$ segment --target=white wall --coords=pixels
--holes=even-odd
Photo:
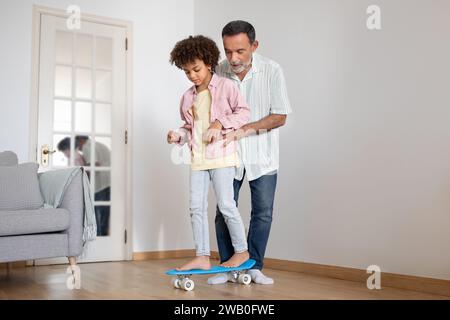
[[[450,88],[450,3],[446,1],[409,1],[357,0],[335,1],[320,0],[286,1],[219,1],[195,0],[195,32],[209,36],[221,43],[220,34],[222,27],[230,20],[243,19],[254,23],[260,43],[259,52],[277,61],[284,67],[290,97],[294,113],[288,117],[287,124],[281,131],[281,162],[272,230],[266,257],[360,268],[375,264],[386,272],[450,279]],[[382,11],[382,31],[371,32],[366,29],[366,7],[371,4],[379,4]],[[240,196],[241,211],[248,222],[249,210],[248,186]]]
[[[187,182],[188,178],[186,168],[173,165],[170,160],[170,148],[165,141],[167,130],[179,124],[179,98],[188,85],[184,75],[168,62],[170,52],[175,42],[193,33],[193,0],[164,0],[156,1],[134,0],[64,0],[17,1],[9,0],[2,0],[0,4],[0,39],[2,39],[0,82],[0,150],[13,150],[17,152],[21,162],[29,160],[29,122],[32,38],[32,5],[35,4],[64,9],[72,3],[80,6],[81,12],[132,21],[134,30],[133,117],[134,131],[131,138],[134,160],[133,165],[134,251],[146,251],[172,249],[179,246],[192,247],[189,219],[187,212]],[[167,200],[172,193],[177,201]]]

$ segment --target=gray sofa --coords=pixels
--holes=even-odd
[[[83,213],[84,209],[82,175],[80,171],[74,178],[64,194],[63,200],[59,208],[44,208],[43,198],[39,192],[39,180],[45,173],[37,174],[37,164],[30,163],[18,165],[17,155],[9,151],[0,152],[0,194],[0,233],[0,262],[8,262],[61,257],[68,257],[71,265],[75,265],[77,256],[81,255],[83,244]],[[31,197],[28,193],[34,193]]]

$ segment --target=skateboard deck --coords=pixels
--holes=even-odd
[[[190,291],[194,289],[194,282],[190,278],[191,275],[206,275],[211,274],[226,273],[230,272],[236,281],[242,284],[248,284],[252,281],[250,276],[244,272],[249,269],[255,265],[256,261],[252,259],[249,259],[239,266],[237,267],[232,267],[214,266],[211,268],[206,270],[200,269],[195,269],[179,271],[175,269],[168,270],[165,274],[178,277],[173,281],[174,288],[181,288],[187,291]]]

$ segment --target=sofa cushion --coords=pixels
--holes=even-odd
[[[44,203],[40,190],[37,172],[38,168],[38,163],[24,163],[14,166],[0,166],[0,210],[11,210],[34,209],[42,207]]]
[[[65,209],[41,208],[42,209],[29,210],[0,211],[0,236],[6,236],[45,233],[61,231],[66,230],[70,224],[70,215],[69,211]]]
[[[18,160],[17,156],[14,152],[10,151],[3,151],[5,152],[0,152],[0,166],[13,166],[18,164]]]

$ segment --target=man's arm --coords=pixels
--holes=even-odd
[[[284,125],[286,121],[287,115],[283,114],[271,114],[263,118],[258,121],[249,123],[241,127],[241,129],[245,132],[249,131],[247,135],[255,134],[259,134],[261,130],[266,131],[283,126]]]
[[[282,126],[286,124],[287,114],[270,114],[265,117],[257,121],[249,123],[243,126],[239,129],[235,131],[228,133],[225,140],[224,145],[228,145],[230,142],[235,141],[247,136],[263,133],[268,131]]]

